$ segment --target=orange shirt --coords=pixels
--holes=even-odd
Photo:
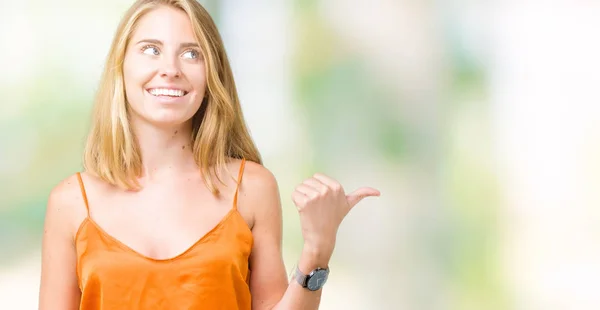
[[[237,209],[237,198],[239,185],[242,177],[245,160],[242,160],[232,209],[227,214],[216,226],[184,252],[176,257],[162,260],[150,258],[135,251],[107,233],[90,218],[87,199],[82,179],[78,176],[88,215],[81,224],[75,238],[77,257],[77,272],[81,294],[80,310],[126,309],[130,310],[171,309],[175,310],[200,309],[251,309],[251,297],[249,287],[249,274],[248,261],[253,241],[252,234],[243,218]]]

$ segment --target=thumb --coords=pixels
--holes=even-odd
[[[351,209],[353,207],[364,198],[372,196],[380,196],[380,192],[377,190],[373,188],[367,187],[361,187],[353,192],[347,195],[346,194],[347,201]]]

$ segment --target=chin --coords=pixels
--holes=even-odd
[[[159,114],[157,115],[152,115],[147,118],[148,122],[159,127],[179,127],[186,124],[186,123],[191,122],[193,115],[190,116],[186,115],[169,115]]]
[[[155,127],[167,128],[180,127],[191,121],[195,113],[190,113],[194,111],[184,110],[179,110],[151,109],[145,108],[141,114],[133,110],[132,116],[131,114],[133,123],[143,123],[151,125]]]

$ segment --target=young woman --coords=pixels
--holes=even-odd
[[[301,220],[304,247],[292,280],[288,282],[281,254],[282,218],[278,187],[272,174],[262,165],[260,156],[246,128],[229,63],[217,29],[207,12],[195,0],[141,0],[133,4],[120,23],[109,53],[95,104],[94,116],[84,155],[85,172],[76,174],[63,181],[52,190],[48,202],[43,241],[40,310],[95,309],[318,309],[321,291],[329,272],[328,263],[333,251],[338,227],[350,209],[364,197],[380,195],[376,189],[362,188],[347,196],[339,183],[322,174],[316,174],[298,186],[292,196]]]

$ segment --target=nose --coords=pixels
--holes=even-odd
[[[170,78],[179,78],[181,75],[181,70],[177,61],[178,60],[170,59],[164,59],[161,64],[159,71],[161,77]]]

